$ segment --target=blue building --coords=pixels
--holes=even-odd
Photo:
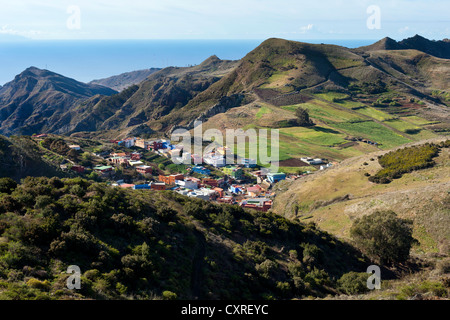
[[[282,173],[270,173],[268,174],[267,175],[267,180],[271,183],[276,183],[278,182],[286,179],[286,174]]]
[[[191,172],[193,172],[204,175],[210,175],[210,170],[204,167],[200,166],[196,166],[192,168]]]
[[[144,190],[151,189],[151,186],[148,184],[143,184],[141,185],[135,185],[133,188],[133,189],[138,190]]]

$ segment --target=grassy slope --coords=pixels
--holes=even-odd
[[[449,253],[450,227],[448,200],[448,192],[450,185],[450,161],[448,149],[443,149],[442,154],[436,159],[437,165],[433,168],[422,170],[407,174],[387,185],[374,184],[368,181],[365,172],[373,174],[380,169],[376,156],[384,152],[373,153],[346,160],[335,167],[292,183],[288,182],[277,187],[282,190],[277,196],[274,208],[276,213],[292,218],[297,218],[301,221],[314,221],[323,229],[341,237],[349,237],[348,232],[353,220],[362,215],[368,214],[378,209],[392,209],[400,215],[414,220],[414,236],[421,242],[416,251]],[[343,199],[347,195],[351,195],[349,200]]]

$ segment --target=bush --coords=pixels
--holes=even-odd
[[[4,178],[0,178],[0,193],[5,193],[10,194],[16,189],[17,185],[17,183],[12,179],[8,177]]]
[[[377,211],[374,213],[360,218],[355,221],[350,230],[350,234],[358,247],[370,257],[377,260],[382,264],[386,263],[391,264],[405,262],[409,257],[411,247],[416,241],[412,236],[412,221],[398,218],[396,214],[392,211]]]
[[[166,300],[173,300],[177,299],[177,294],[173,292],[169,291],[164,291],[162,294],[163,299]]]
[[[369,276],[367,273],[350,272],[343,275],[338,281],[338,288],[348,295],[353,295],[360,294],[364,293],[368,291],[367,284],[367,280]]]
[[[41,281],[37,279],[33,278],[31,278],[26,282],[27,286],[44,291],[49,291],[51,287],[50,282],[47,280]]]

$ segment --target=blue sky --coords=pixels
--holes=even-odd
[[[398,40],[418,34],[433,39],[450,38],[450,1],[446,0],[314,0],[305,1],[301,0],[128,0],[0,0],[0,39],[13,39],[22,37],[34,39],[262,39],[273,37],[293,39],[379,39],[387,35]],[[380,10],[381,29],[368,29],[367,20],[371,15],[367,13],[367,8],[372,5],[377,6]]]

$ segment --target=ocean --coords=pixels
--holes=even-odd
[[[30,66],[49,70],[80,81],[85,82],[120,74],[126,72],[150,68],[162,68],[170,66],[182,67],[199,64],[212,55],[217,55],[220,59],[231,60],[240,59],[260,44],[264,40],[78,40],[74,41],[64,40],[53,41],[35,40],[0,42],[0,86],[14,79],[15,76]],[[297,40],[312,43],[321,43],[334,44],[352,48],[372,44],[375,40]]]

